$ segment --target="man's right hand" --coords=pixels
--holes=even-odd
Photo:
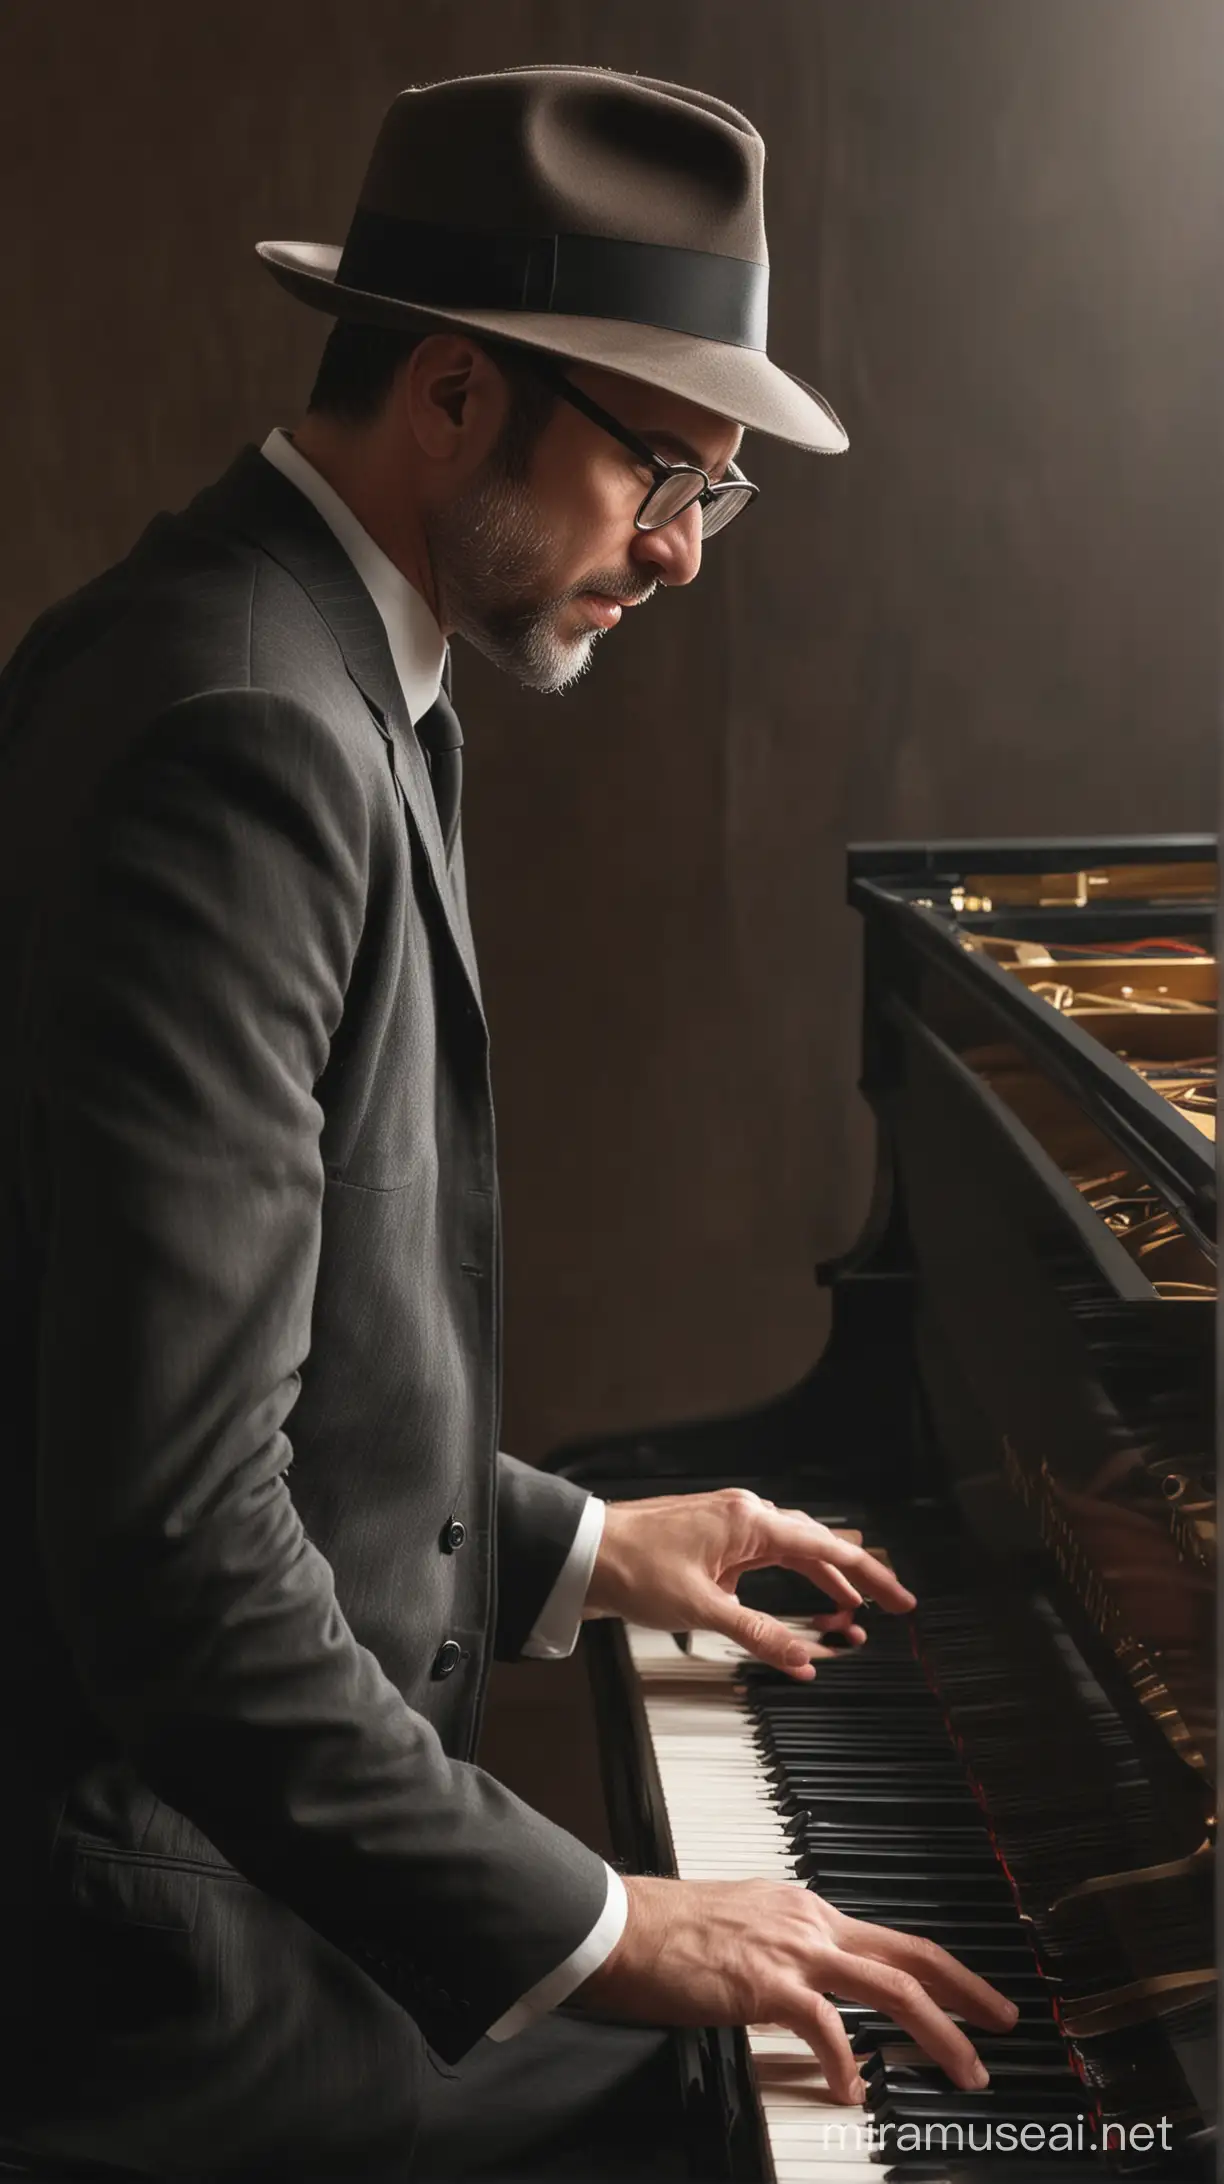
[[[630,1912],[622,1938],[603,1965],[571,1996],[571,2006],[645,2023],[726,2026],[773,2023],[805,2039],[821,2061],[834,2100],[849,2106],[864,2098],[857,2065],[831,1994],[873,2007],[895,2020],[960,2089],[979,2089],[989,2081],[970,2040],[946,2012],[952,2011],[995,2033],[1010,2030],[1018,2015],[1013,2004],[932,1941],[845,1916],[804,1886],[766,1881],[690,1882],[636,1876],[625,1881]]]

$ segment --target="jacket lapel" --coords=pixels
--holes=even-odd
[[[189,518],[242,535],[262,549],[302,586],[335,639],[348,674],[364,700],[388,746],[396,783],[409,823],[426,858],[439,906],[478,1006],[480,991],[470,927],[452,877],[425,753],[408,714],[380,616],[351,562],[328,526],[309,501],[252,446],[245,448],[221,479],[190,503]]]

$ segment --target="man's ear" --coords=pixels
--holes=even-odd
[[[408,404],[414,433],[424,452],[436,461],[450,462],[467,455],[480,460],[492,445],[504,422],[507,391],[503,377],[479,346],[459,337],[440,335],[423,341],[405,362],[403,397]]]
[[[462,427],[465,406],[470,391],[471,368],[465,365],[438,378],[434,383],[432,393],[434,401],[448,414],[455,425]]]

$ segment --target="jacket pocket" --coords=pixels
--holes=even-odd
[[[89,1843],[78,1839],[73,1847],[70,1899],[75,1910],[88,1916],[131,1926],[190,1934],[195,1926],[199,1902],[200,1872],[184,1862]]]
[[[66,2053],[81,2041],[91,2053],[101,2043],[129,2056],[156,2058],[189,2027],[192,2040],[215,2020],[216,2002],[212,1966],[203,1959],[196,1923],[201,1904],[201,1875],[181,1865],[80,1838],[61,1846],[63,1880],[49,1938]]]

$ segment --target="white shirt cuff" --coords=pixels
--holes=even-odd
[[[569,1554],[522,1650],[523,1657],[537,1659],[559,1659],[571,1656],[576,1645],[589,1586],[602,1537],[606,1508],[603,1501],[592,1495],[583,1508]]]
[[[628,1898],[622,1879],[611,1867],[607,1867],[608,1886],[604,1909],[589,1935],[566,1960],[538,1982],[488,2029],[485,2038],[498,2043],[510,2040],[538,2018],[558,2006],[601,1966],[623,1934],[628,1914]]]

